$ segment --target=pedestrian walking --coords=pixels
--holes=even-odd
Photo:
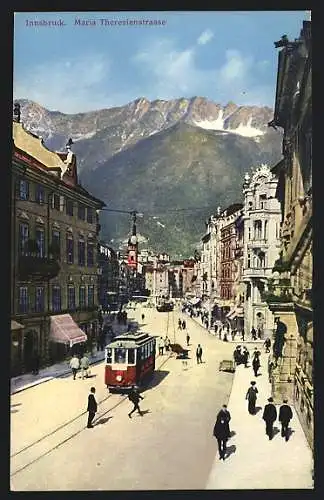
[[[128,414],[129,418],[131,418],[132,413],[133,413],[137,410],[140,416],[143,416],[143,414],[140,409],[139,404],[140,399],[144,399],[139,393],[137,387],[136,387],[133,385],[130,392],[128,396],[128,399],[132,402],[134,406],[132,411],[129,413]]]
[[[270,338],[267,338],[264,343],[264,347],[266,348],[266,353],[270,353],[271,342]]]
[[[178,322],[178,329],[181,330],[182,328],[182,321],[179,317]]]
[[[161,337],[160,336],[159,345],[159,355],[163,356],[164,344],[163,338]]]
[[[141,317],[142,323],[145,319],[145,315],[143,314],[142,313]]]
[[[184,319],[182,322],[182,329],[185,330],[186,328],[186,322]]]
[[[261,339],[262,335],[262,333],[261,328],[258,328],[257,333],[258,338]]]
[[[251,333],[252,340],[256,340],[257,338],[256,334],[256,330],[255,330],[254,326],[252,326]]]
[[[190,338],[189,334],[188,332],[186,336],[187,346],[189,346]]]
[[[252,363],[253,373],[254,371],[254,376],[257,377],[258,375],[258,371],[261,365],[260,366],[260,361],[259,356],[255,356],[253,359]]]
[[[288,441],[289,437],[289,423],[293,416],[291,408],[288,404],[288,400],[284,398],[283,403],[284,404],[280,407],[279,412],[279,421],[281,424],[281,436],[285,438],[286,442]]]
[[[242,357],[242,361],[244,365],[245,368],[249,367],[248,366],[249,352],[248,350],[244,345],[243,350]]]
[[[255,413],[255,407],[257,398],[258,390],[256,386],[256,382],[255,381],[251,381],[251,385],[248,390],[246,394],[246,398],[248,401],[248,410],[250,414],[254,415]]]
[[[196,350],[196,354],[197,364],[203,363],[202,362],[202,348],[200,344],[199,343]]]
[[[214,329],[215,334],[217,334],[218,326],[215,322]]]
[[[81,375],[82,379],[86,378],[84,377],[88,378],[88,374],[89,366],[90,365],[88,357],[84,354],[80,361]]]
[[[269,398],[268,399],[268,403],[264,408],[263,417],[262,417],[266,424],[266,435],[268,435],[270,441],[273,437],[273,425],[275,421],[277,418],[277,411],[275,406],[273,403],[273,398],[271,397]]]
[[[218,444],[219,456],[220,460],[225,460],[226,450],[226,446],[228,438],[230,437],[229,422],[231,418],[225,404],[223,407],[218,414],[216,418],[216,422],[214,426],[213,433],[217,440]]]
[[[87,428],[91,428],[93,427],[92,422],[94,418],[97,411],[97,403],[95,397],[95,391],[96,393],[95,387],[91,387],[90,392],[88,396],[88,404],[87,409],[88,415]]]
[[[166,351],[169,351],[170,349],[170,344],[171,344],[170,340],[166,334],[166,336],[164,340],[164,344]]]
[[[223,339],[223,341],[227,342],[228,340],[227,336],[227,332],[225,331]]]
[[[70,367],[72,371],[73,375],[73,381],[74,379],[75,381],[77,372],[80,367],[80,362],[78,356],[77,358],[77,354],[74,354],[71,360],[70,361]]]

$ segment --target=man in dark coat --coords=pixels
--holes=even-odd
[[[264,347],[266,348],[266,353],[270,353],[271,342],[270,338],[267,338],[264,343]]]
[[[214,427],[213,434],[216,438],[218,443],[219,455],[219,459],[225,460],[226,448],[226,444],[229,437],[230,437],[229,422],[231,418],[225,404],[218,414],[216,420]]]
[[[258,390],[256,386],[256,382],[255,381],[251,381],[251,385],[248,390],[246,394],[246,398],[248,401],[248,410],[250,414],[254,415],[255,413],[255,408],[257,397]]]
[[[88,407],[87,405],[88,417],[87,428],[91,428],[93,427],[92,422],[94,418],[97,411],[97,404],[94,394],[95,396],[95,387],[91,387],[89,396],[88,397]]]
[[[203,363],[202,362],[202,348],[200,344],[199,343],[196,350],[196,354],[197,364]]]
[[[256,340],[257,338],[256,331],[254,327],[255,326],[252,326],[251,333],[252,340]]]
[[[128,399],[132,402],[134,406],[132,411],[128,414],[129,418],[131,418],[132,413],[133,413],[137,410],[140,416],[143,416],[143,414],[140,409],[139,404],[139,400],[141,399],[143,400],[144,399],[139,393],[136,387],[134,386],[132,386],[131,390],[128,396]]]
[[[281,432],[281,436],[285,438],[287,442],[289,437],[288,433],[288,429],[289,423],[293,416],[291,408],[288,404],[288,400],[284,398],[283,403],[279,410],[279,423],[280,421],[282,427]]]
[[[243,348],[242,357],[242,362],[244,363],[244,367],[247,368],[248,366],[249,353],[248,349],[244,346]]]
[[[187,346],[189,346],[190,338],[189,334],[188,332],[186,336]]]
[[[271,396],[268,400],[268,404],[264,407],[263,417],[262,417],[266,424],[266,433],[268,436],[270,441],[272,439],[273,435],[273,425],[277,417],[277,411],[275,406],[273,403],[273,399]]]
[[[258,375],[258,371],[260,367],[260,361],[259,356],[254,356],[252,363],[253,370],[254,372],[254,376],[257,377]]]

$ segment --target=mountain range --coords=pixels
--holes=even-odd
[[[229,204],[242,201],[242,185],[244,173],[262,163],[275,164],[281,157],[281,134],[266,125],[273,117],[273,111],[269,107],[239,106],[231,102],[224,107],[203,97],[194,97],[190,99],[159,100],[151,101],[140,98],[124,106],[71,115],[49,110],[32,101],[20,99],[22,121],[26,129],[42,137],[47,148],[58,151],[64,149],[69,137],[74,141],[72,149],[77,156],[79,178],[83,186],[106,203],[108,208],[122,210],[137,210],[144,215],[138,219],[138,230],[142,244],[156,251],[166,251],[177,257],[191,256],[204,231],[204,220],[220,206],[224,210]],[[101,214],[102,238],[116,247],[126,240],[130,229],[130,221],[128,215],[106,211]]]

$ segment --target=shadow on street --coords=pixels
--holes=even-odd
[[[97,425],[101,425],[106,423],[111,419],[114,417],[110,416],[108,417],[101,418],[94,424]]]
[[[273,429],[273,437],[274,437],[280,432],[279,428],[274,426]]]
[[[236,450],[236,445],[230,445],[226,450],[226,454],[225,458],[229,458],[231,454],[234,454]]]
[[[255,410],[255,414],[259,413],[262,409],[262,407],[260,406],[256,406]]]
[[[154,376],[153,379],[149,382],[147,386],[143,388],[144,389],[140,392],[144,392],[153,388],[160,384],[170,372],[165,370],[158,370],[154,372]]]
[[[231,431],[230,434],[229,438],[230,437],[231,438],[235,436],[236,434],[236,432],[235,431]]]

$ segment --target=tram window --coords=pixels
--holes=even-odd
[[[135,353],[134,349],[129,349],[128,352],[128,364],[132,364],[135,363]]]
[[[124,348],[115,348],[115,363],[126,363],[126,349]]]
[[[148,356],[151,356],[151,343],[149,343],[148,346]]]
[[[107,349],[107,361],[106,359],[107,364],[111,364],[112,362],[112,349]]]

